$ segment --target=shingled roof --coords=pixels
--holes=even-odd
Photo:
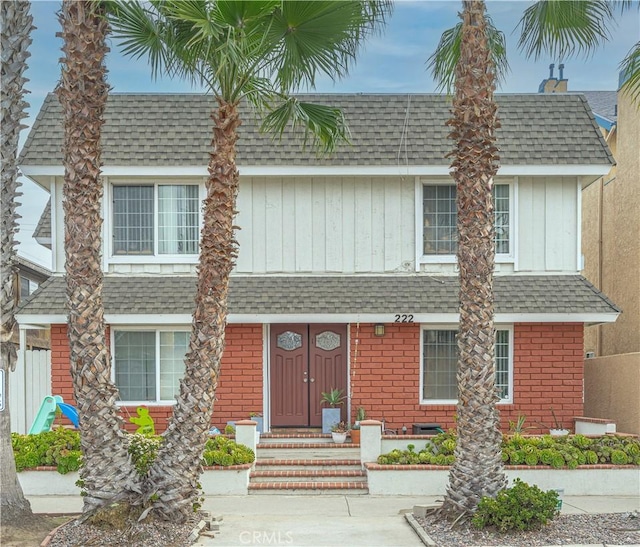
[[[258,123],[252,113],[244,106],[237,152],[239,166],[283,165],[326,166],[397,166],[446,166],[451,162],[445,157],[452,147],[445,122],[449,116],[449,103],[445,96],[432,94],[301,94],[300,99],[339,107],[343,109],[351,130],[352,146],[343,145],[330,157],[319,157],[309,148],[302,147],[301,132],[286,131],[280,143],[259,132]],[[210,115],[214,102],[209,94],[114,94],[109,95],[102,137],[104,166],[206,166],[212,134]],[[497,132],[502,165],[601,165],[614,163],[601,135],[588,104],[583,96],[568,94],[496,95],[502,127]],[[21,153],[20,162],[23,166],[60,166],[62,161],[62,139],[61,108],[54,94],[48,94]]]
[[[456,314],[458,309],[458,280],[456,276],[446,277],[416,275],[403,277],[400,283],[397,276],[359,276],[289,277],[253,276],[230,278],[229,313],[241,315],[316,314],[392,314],[399,313],[432,314]],[[618,308],[581,276],[506,276],[495,278],[495,293],[496,313],[509,314],[617,314]],[[104,278],[103,300],[106,314],[145,314],[153,321],[153,316],[160,314],[192,314],[195,291],[195,276],[116,277]],[[22,304],[18,313],[25,315],[65,315],[65,282],[63,277],[55,277],[42,284],[38,290]]]

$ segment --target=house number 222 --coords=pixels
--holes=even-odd
[[[400,323],[412,323],[414,322],[414,318],[413,314],[396,314],[395,317],[395,321],[393,322]]]

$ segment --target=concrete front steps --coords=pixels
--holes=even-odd
[[[332,442],[331,436],[317,433],[305,434],[266,434],[261,437],[258,447],[255,468],[250,475],[249,494],[267,494],[271,493],[299,495],[338,494],[368,494],[368,489],[366,472],[361,468],[359,445],[348,443],[339,445]]]

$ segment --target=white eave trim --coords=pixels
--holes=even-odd
[[[324,166],[277,166],[245,165],[239,164],[238,169],[242,176],[360,176],[448,176],[451,168],[447,165],[432,166],[416,165],[374,166],[370,165]],[[506,165],[499,168],[498,176],[602,176],[608,173],[612,166],[608,164],[588,165],[576,164],[578,165]],[[145,167],[131,166],[105,166],[101,175],[134,177],[141,176],[167,177],[208,176],[207,166],[167,166],[159,167],[149,166]],[[48,175],[53,176],[64,176],[64,170],[61,165],[45,166],[28,166],[21,166],[21,172],[25,175],[31,177]]]
[[[309,323],[396,323],[396,314],[385,313],[365,314],[352,313],[354,314],[229,314],[228,324]],[[614,323],[620,313],[609,313],[559,314],[549,313],[527,314],[505,314],[497,313],[494,322],[503,324],[532,322],[553,323],[568,322],[593,324]],[[105,322],[110,325],[127,325],[138,324],[143,325],[190,324],[192,320],[191,314],[105,314]],[[27,323],[36,325],[67,324],[67,315],[52,314],[48,315],[17,314],[15,319],[21,324]],[[399,314],[412,315],[413,323],[457,323],[459,318],[458,314],[411,314],[411,310],[398,310]]]

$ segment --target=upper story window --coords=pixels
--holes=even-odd
[[[23,298],[27,297],[33,293],[38,287],[38,283],[28,278],[21,275],[19,278],[20,285],[20,297]]]
[[[457,221],[456,198],[456,186],[451,184],[432,185],[423,185],[423,254],[428,257],[448,255],[455,255],[457,251]],[[510,184],[493,184],[493,189],[495,224],[495,236],[496,254],[507,255],[511,254],[511,243],[510,239],[512,217],[511,213]]]
[[[113,185],[113,255],[194,255],[198,253],[199,207],[199,185],[160,184],[150,185]]]

